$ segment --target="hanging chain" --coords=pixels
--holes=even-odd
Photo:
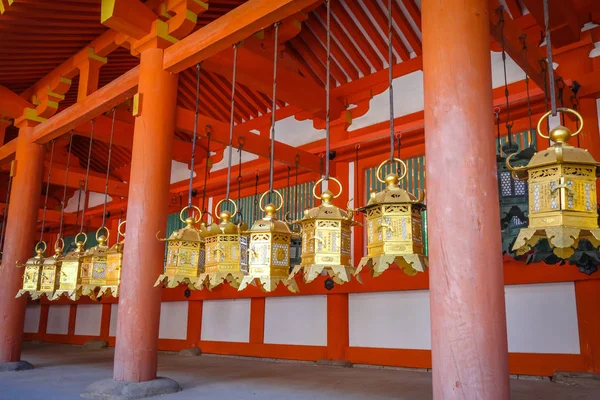
[[[62,203],[60,220],[59,229],[58,239],[62,238],[63,225],[64,219],[64,215],[66,198],[67,188],[69,169],[70,160],[71,156],[72,142],[73,142],[74,130],[71,130],[69,143],[67,159],[65,175],[65,182],[64,186]]]
[[[239,203],[240,201],[238,215],[242,222],[244,218],[241,201],[241,194],[242,172],[242,150],[245,143],[245,138],[239,135],[238,140],[238,147],[237,152],[239,153],[237,182],[238,190],[237,199]]]
[[[12,185],[14,160],[11,164],[11,169],[9,173],[9,179],[7,189],[6,200],[4,209],[3,218],[2,231],[0,235],[0,248],[3,251],[4,240],[6,227],[8,209],[10,200],[10,194]]]
[[[230,122],[229,137],[228,160],[227,180],[226,193],[225,200],[230,200],[230,192],[232,156],[233,137],[234,123],[235,100],[236,82],[237,62],[237,58],[238,42],[233,47],[234,52],[233,59],[232,85],[231,96],[231,107]]]
[[[563,98],[564,90],[566,86],[564,82],[561,77],[559,77],[556,82],[558,91],[558,95],[561,108],[564,107],[564,100]],[[565,125],[565,119],[564,113],[561,113],[560,117],[561,123],[561,125]]]
[[[395,126],[393,84],[393,70],[392,66],[393,62],[393,37],[392,14],[392,4],[393,0],[388,0],[388,55],[389,77],[389,102],[390,124],[390,161],[393,161],[394,157],[394,144],[395,139],[394,134]]]
[[[287,216],[288,213],[291,213],[291,205],[290,201],[291,199],[291,185],[290,187],[291,179],[291,168],[288,164],[287,169],[288,169],[287,180],[287,191],[288,191],[286,199],[286,207],[284,211],[284,216]]]
[[[579,107],[579,101],[577,96],[575,95],[571,97],[571,100],[573,105],[573,109],[576,111],[578,111]],[[580,147],[580,136],[582,135],[577,135],[576,140],[577,138],[577,147]],[[576,119],[576,123],[575,121],[576,126],[576,130],[579,130],[579,119]]]
[[[497,147],[498,153],[501,157],[502,155],[501,137],[500,128],[500,109],[501,108],[498,107],[494,108],[495,120],[497,128]]]
[[[358,175],[359,167],[358,169],[359,158],[359,154],[360,144],[356,144],[355,147],[355,151],[354,172],[354,178],[355,182],[358,182]],[[355,188],[356,194],[356,198],[362,203],[360,192],[360,188],[359,185],[354,185],[357,187]]]
[[[298,190],[299,190],[298,186],[299,164],[300,157],[299,154],[296,154],[295,159],[295,187],[294,192],[295,198],[293,208],[293,212],[294,218],[298,218]]]
[[[554,73],[553,66],[552,46],[551,41],[551,35],[549,21],[549,11],[548,0],[543,0],[544,11],[545,31],[546,39],[547,55],[548,73],[548,77],[550,88],[551,104],[552,116],[557,116],[557,109],[555,91]]]
[[[512,125],[510,121],[509,89],[508,86],[507,70],[506,59],[507,57],[506,52],[506,48],[504,32],[505,22],[504,10],[504,6],[500,6],[497,11],[498,11],[500,18],[499,22],[500,24],[500,31],[502,51],[503,70],[504,80],[504,88],[506,104],[506,125],[508,140],[508,151],[513,152],[512,135],[511,131]]]
[[[43,235],[45,227],[45,222],[47,206],[48,200],[51,175],[53,161],[53,157],[55,145],[55,140],[53,140],[51,144],[51,152],[50,157],[48,174],[47,178],[44,205],[42,219],[42,223],[40,237],[40,243],[43,239]]]
[[[259,174],[257,171],[255,174],[255,189],[253,213],[253,219],[255,219],[258,213],[258,192],[259,178]]]
[[[205,131],[207,138],[207,151],[205,167],[205,171],[203,187],[202,210],[203,213],[207,212],[205,207],[206,205],[207,187],[207,181],[209,173],[210,167],[209,169],[209,164],[211,155],[210,150],[211,139],[212,127],[209,123],[205,127]]]
[[[81,209],[81,204],[82,194],[84,193],[85,181],[82,179],[80,179],[79,184],[78,194],[78,198],[76,214],[76,222],[79,218],[79,217]],[[85,210],[85,205],[84,208]]]
[[[274,156],[275,134],[275,126],[276,120],[275,116],[276,112],[277,76],[278,47],[278,35],[280,22],[274,23],[274,39],[273,82],[272,100],[271,117],[271,131],[270,154],[269,188],[270,196],[272,195],[274,188]]]
[[[542,60],[540,61],[541,67],[541,71],[539,72],[543,75],[544,79],[544,91],[545,107],[545,111],[548,112],[549,111],[548,100],[549,93],[548,92],[548,64],[546,60]],[[547,117],[546,120],[546,125],[547,131],[550,131],[550,121]],[[551,141],[548,137],[548,144],[551,145]]]
[[[88,188],[89,176],[91,161],[92,147],[95,130],[95,119],[92,119],[91,123],[91,127],[90,140],[88,151],[88,157],[86,169],[86,173],[84,187],[84,192],[86,201],[89,204],[87,192]],[[84,229],[85,213],[86,208],[84,204],[83,210],[81,215],[80,232],[82,233]]]
[[[330,101],[330,69],[331,55],[330,51],[331,31],[331,0],[326,0],[327,15],[326,19],[327,24],[326,29],[326,145],[325,176],[324,180],[328,182],[330,175]]]
[[[520,38],[522,42],[523,47],[522,48],[524,56],[525,71],[525,79],[527,100],[527,104],[529,124],[528,137],[529,146],[532,146],[535,150],[537,140],[536,135],[532,135],[533,127],[532,113],[531,106],[530,89],[529,85],[530,81],[529,74],[528,52],[528,48],[526,40],[527,35],[523,34]]]
[[[190,175],[188,195],[188,217],[190,217],[192,212],[192,200],[193,182],[195,161],[195,157],[197,138],[197,126],[199,114],[199,104],[200,84],[200,80],[201,66],[199,62],[196,66],[197,73],[196,86],[196,91],[195,114],[193,128],[192,148],[191,161]]]
[[[107,204],[109,181],[109,177],[111,160],[112,152],[113,141],[115,121],[116,113],[116,108],[113,108],[113,112],[111,126],[111,130],[109,142],[108,154],[105,185],[104,201],[103,214],[102,227],[106,228],[105,227],[106,217]]]
[[[400,158],[401,152],[401,143],[402,135],[403,134],[399,133],[396,135],[397,143],[396,149],[397,154],[397,158]]]

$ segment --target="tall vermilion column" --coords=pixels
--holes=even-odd
[[[114,369],[114,381],[141,382],[156,379],[157,365],[157,347],[159,328],[161,289],[153,286],[157,278],[163,272],[164,244],[156,239],[157,232],[165,230],[168,210],[172,147],[174,132],[178,76],[163,71],[163,53],[162,49],[147,49],[141,54],[139,84],[139,92],[141,96],[141,114],[137,116],[135,122],[127,216],[127,236],[125,244],[119,303]]]
[[[0,363],[20,361],[21,343],[23,334],[26,302],[26,297],[14,298],[22,284],[23,270],[15,266],[17,261],[23,262],[33,255],[33,249],[36,241],[35,234],[35,228],[37,223],[43,171],[44,153],[43,147],[31,142],[33,128],[28,126],[29,122],[24,121],[20,128],[19,135],[17,139],[15,174],[13,180],[5,234],[4,250],[0,267]]]
[[[425,107],[425,133],[429,245],[433,382],[434,400],[471,399],[501,400],[509,399],[508,357],[498,195],[494,138],[488,4],[488,0],[422,0],[422,6]]]

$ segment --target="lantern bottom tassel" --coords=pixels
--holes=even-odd
[[[567,226],[552,226],[554,227],[536,228],[525,228],[521,229],[515,241],[513,249],[518,255],[522,255],[528,252],[542,239],[547,239],[555,255],[562,259],[566,259],[572,256],[578,244],[579,240],[584,239],[588,240],[597,249],[600,245],[600,229],[581,229],[577,227]]]
[[[182,275],[173,275],[161,274],[158,278],[154,285],[155,287],[164,284],[164,287],[169,288],[174,288],[182,284],[186,284],[190,290],[202,289],[200,285],[199,287],[194,281],[195,277],[186,276]]]
[[[273,292],[277,287],[280,282],[287,287],[287,289],[296,294],[299,290],[297,284],[295,280],[284,277],[258,276],[260,277],[252,276],[245,276],[242,281],[238,290],[242,290],[251,284],[255,286],[258,284],[263,292]]]
[[[37,300],[41,297],[42,293],[43,292],[37,291],[23,290],[19,290],[15,298],[19,298],[22,296],[27,294],[30,295],[32,300]]]
[[[313,281],[325,271],[333,280],[337,284],[342,284],[350,282],[351,277],[354,275],[354,267],[345,265],[323,265],[315,264],[309,266],[297,265],[292,271],[288,279],[293,280],[296,274],[303,270],[304,274],[304,282],[309,283]],[[362,279],[358,276],[354,277],[362,284]]]
[[[428,266],[428,260],[424,255],[416,254],[407,254],[403,255],[382,255],[371,257],[365,257],[361,258],[360,262],[355,272],[355,276],[359,275],[363,268],[370,268],[371,277],[377,277],[387,270],[390,266],[395,265],[399,267],[407,276],[413,276],[420,272],[425,272],[425,270]]]
[[[101,286],[96,298],[105,297],[111,297],[117,298],[119,295],[119,286],[115,285],[116,286]]]
[[[222,284],[227,283],[234,288],[238,289],[240,286],[242,281],[245,276],[244,272],[219,272],[215,273],[202,273],[195,283],[195,286],[199,288],[205,287],[211,290],[216,287]]]
[[[53,301],[58,299],[63,295],[74,301],[78,300],[81,296],[81,287],[80,285],[77,289],[71,290],[58,290],[54,292],[51,297],[48,297],[50,301]]]

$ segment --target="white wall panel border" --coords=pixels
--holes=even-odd
[[[270,344],[279,344],[327,346],[327,299],[325,295],[310,296],[268,297],[265,302],[265,321],[264,342]]]
[[[250,317],[250,299],[229,299],[225,300],[206,300],[203,302],[201,335],[201,339],[205,341],[244,342],[249,342]]]

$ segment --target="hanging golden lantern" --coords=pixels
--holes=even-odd
[[[418,272],[424,272],[427,265],[427,258],[423,255],[424,249],[422,230],[422,217],[421,212],[425,209],[423,191],[418,198],[399,186],[399,182],[407,175],[407,167],[403,160],[394,158],[404,169],[402,176],[392,172],[386,176],[384,181],[381,177],[382,168],[391,160],[383,161],[376,170],[376,176],[379,181],[386,184],[385,189],[378,193],[372,192],[368,204],[358,210],[366,214],[367,226],[367,255],[362,258],[356,270],[357,276],[365,266],[372,267],[371,274],[375,277],[384,272],[391,264],[395,264],[399,267],[408,275],[414,275]]]
[[[206,254],[204,271],[197,280],[195,286],[198,288],[205,286],[210,290],[219,285],[226,282],[235,288],[239,288],[243,278],[248,272],[248,237],[246,233],[247,225],[242,222],[236,225],[231,221],[238,211],[236,203],[232,200],[228,199],[233,204],[234,210],[233,214],[228,210],[217,211],[224,200],[219,201],[215,208],[215,213],[219,215],[220,222],[217,226],[214,222],[208,227],[205,238]]]
[[[290,247],[292,234],[287,223],[276,218],[274,214],[282,208],[284,200],[280,192],[273,189],[273,193],[277,194],[281,202],[279,207],[272,203],[267,204],[263,209],[262,202],[267,192],[262,195],[259,201],[259,208],[267,214],[261,219],[256,221],[248,232],[250,237],[249,244],[249,274],[243,278],[239,290],[243,290],[250,284],[254,284],[257,279],[263,292],[273,292],[281,281],[290,291],[297,292],[298,288],[295,280],[288,280],[290,265]]]
[[[539,135],[555,143],[546,150],[537,152],[525,167],[513,168],[510,164],[511,155],[506,159],[506,164],[517,180],[528,180],[529,190],[529,227],[521,229],[512,248],[520,255],[530,251],[541,239],[546,239],[556,256],[562,259],[567,259],[572,255],[580,240],[588,240],[596,249],[600,244],[600,231],[598,224],[596,180],[600,173],[599,164],[587,150],[570,146],[566,141],[580,133],[583,128],[583,118],[577,111],[561,107],[557,111],[575,114],[581,123],[579,129],[574,133],[569,129],[560,125],[550,131],[549,136],[545,136],[541,131],[542,122],[550,115],[551,111],[544,114],[538,123],[537,130]]]
[[[55,291],[54,294],[50,300],[55,300],[64,295],[74,301],[79,299],[82,293],[82,282],[85,277],[89,283],[89,270],[83,266],[83,258],[85,254],[84,246],[87,241],[87,236],[84,232],[80,232],[75,237],[75,242],[76,248],[72,251],[66,254],[62,260],[60,271],[60,281],[58,290]],[[77,239],[81,236],[83,236],[83,240],[81,241]]]
[[[64,249],[64,242],[62,238],[59,238],[55,245],[55,252],[53,256],[45,258],[42,268],[42,272],[40,290],[41,294],[46,296],[49,300],[53,296],[55,291],[59,289],[61,267],[63,258],[62,254]]]
[[[346,211],[335,206],[332,201],[342,193],[342,185],[336,178],[329,178],[339,184],[340,190],[338,194],[334,196],[332,192],[328,190],[323,191],[320,197],[316,195],[315,189],[324,179],[317,180],[313,188],[313,196],[322,200],[322,204],[304,212],[304,217],[297,222],[301,224],[302,240],[302,247],[301,264],[295,267],[290,275],[290,279],[302,270],[305,282],[311,282],[324,271],[338,284],[348,283],[354,272],[354,267],[351,263],[351,227],[358,224],[353,221],[353,211]]]
[[[96,235],[97,245],[86,250],[82,258],[81,290],[82,296],[88,296],[92,298],[96,298],[96,289],[102,286],[106,285],[107,271],[107,257],[109,248],[107,243],[110,235],[109,231],[104,225],[97,230]],[[107,235],[100,234],[103,228]]]
[[[184,228],[174,231],[168,239],[158,239],[167,242],[167,253],[165,269],[165,273],[159,276],[154,286],[164,283],[169,288],[173,288],[182,283],[187,284],[190,289],[195,289],[195,282],[200,275],[204,271],[205,255],[205,241],[204,237],[207,232],[203,229],[197,229],[194,225],[201,221],[202,214],[199,208],[195,206],[187,206],[180,211],[180,220],[186,224]],[[187,209],[193,209],[197,211],[196,220],[190,216],[184,220],[183,214]]]
[[[28,259],[24,264],[16,263],[18,268],[23,266],[24,270],[22,288],[17,293],[16,298],[18,298],[25,294],[29,294],[33,300],[40,297],[40,290],[41,272],[44,259],[44,254],[47,247],[45,241],[41,241],[36,244],[35,249],[36,255]]]
[[[107,261],[106,262],[106,280],[105,284],[100,286],[97,297],[106,296],[118,297],[119,293],[120,279],[123,260],[123,253],[124,241],[119,241],[121,235],[124,239],[125,235],[121,229],[126,221],[122,221],[118,226],[117,232],[118,230],[117,242],[110,248],[106,254]]]

